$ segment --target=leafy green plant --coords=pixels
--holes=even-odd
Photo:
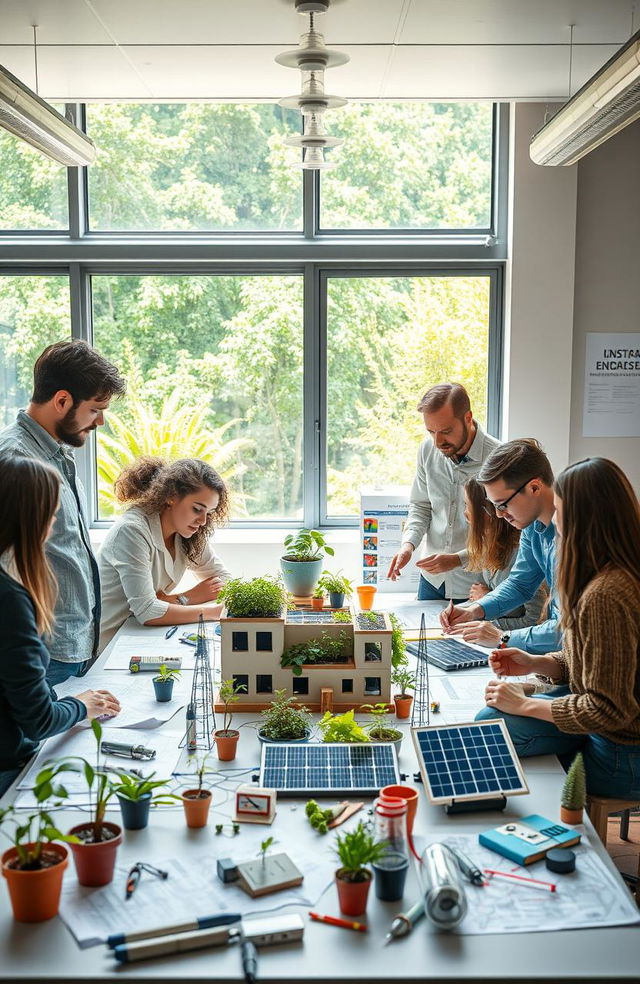
[[[323,589],[319,582],[314,590],[312,597],[315,599],[324,599],[325,593]]]
[[[410,696],[406,691],[415,690],[415,674],[410,671],[403,666],[392,669],[391,680],[392,684],[398,688],[400,697],[406,697]]]
[[[275,839],[272,835],[261,842],[259,854],[261,855],[262,861],[264,864],[266,861],[266,857],[268,852],[275,842]]]
[[[157,804],[171,804],[180,798],[165,792],[156,794],[154,791],[168,785],[169,780],[154,780],[155,772],[147,777],[141,777],[125,771],[118,771],[116,774],[118,778],[110,782],[114,793],[121,798],[134,802],[138,802],[150,793],[153,802]]]
[[[108,770],[101,763],[101,746],[103,730],[99,721],[93,719],[90,725],[97,742],[95,767],[83,758],[68,759],[69,762],[79,762],[74,770],[83,773],[89,792],[89,802],[92,818],[88,826],[92,827],[92,844],[102,842],[104,830],[103,826],[106,809],[109,800],[114,794],[114,790],[109,778]]]
[[[279,578],[266,576],[256,578],[246,581],[240,578],[232,579],[225,584],[219,594],[217,600],[225,604],[228,617],[235,618],[276,618],[281,616],[283,608],[287,605],[287,592]]]
[[[37,804],[35,812],[29,814],[19,813],[13,805],[0,809],[0,825],[2,832],[11,842],[16,850],[20,870],[38,870],[44,867],[43,856],[45,845],[54,841],[69,843],[80,843],[79,838],[74,835],[65,835],[58,830],[50,811],[61,806],[69,794],[63,784],[57,780],[60,773],[67,771],[77,771],[70,763],[61,762],[48,765],[37,774],[32,791]],[[13,826],[11,835],[5,828],[6,822],[11,822]],[[54,800],[51,806],[47,806],[48,800]]]
[[[311,826],[320,834],[326,834],[328,831],[328,823],[335,817],[333,808],[321,809],[315,800],[309,800],[305,806],[305,813]]]
[[[565,778],[561,796],[561,804],[565,809],[574,810],[578,810],[583,809],[586,801],[586,776],[583,756],[582,752],[578,752],[572,762]]]
[[[237,683],[232,679],[221,682],[219,693],[220,700],[223,704],[223,727],[221,731],[223,735],[231,729],[232,717],[232,705],[238,702],[240,694],[247,691],[246,685]]]
[[[332,715],[328,710],[319,722],[319,726],[324,742],[365,743],[370,741],[368,734],[355,720],[355,714],[353,709],[338,715]]]
[[[365,726],[371,738],[376,741],[395,741],[402,737],[402,733],[397,729],[390,727],[387,704],[383,702],[372,705],[368,704],[362,705],[361,710],[367,713],[372,720]]]
[[[371,879],[371,871],[365,866],[380,860],[387,852],[389,843],[382,841],[376,841],[373,834],[369,832],[361,820],[354,830],[336,835],[335,852],[338,856],[341,866],[338,870],[337,876],[345,881],[359,882]]]
[[[156,681],[161,682],[166,682],[170,680],[177,680],[181,675],[181,671],[176,668],[169,668],[166,664],[162,663],[157,674],[152,678]]]
[[[319,586],[323,588],[328,593],[344,594],[345,598],[351,597],[353,593],[353,586],[351,581],[339,573],[341,572],[333,573],[327,570],[324,570],[319,581]]]
[[[289,534],[284,538],[285,553],[282,558],[290,561],[305,562],[318,560],[324,552],[330,556],[334,555],[334,549],[326,544],[324,535],[318,531],[304,528],[294,533]]]
[[[343,623],[347,624],[351,624],[352,618],[350,612],[344,611],[334,611],[332,615],[333,622]]]
[[[324,631],[320,637],[296,644],[285,650],[281,658],[281,666],[285,668],[290,666],[294,675],[299,676],[302,672],[302,666],[309,663],[322,664],[345,662],[348,657],[345,654],[346,646],[349,640],[346,632],[342,629],[336,637]]]
[[[193,798],[202,798],[211,795],[210,790],[203,790],[204,777],[206,773],[207,765],[211,753],[205,753],[202,758],[196,757],[196,769],[195,774],[197,778],[197,785],[195,788],[197,792],[197,796]]]
[[[387,614],[392,626],[392,660],[391,658],[392,667],[397,668],[408,663],[408,658],[407,654],[403,628],[397,615],[390,610]]]
[[[374,625],[378,623],[379,614],[373,611],[363,611],[359,612],[358,616],[360,620],[368,622]]]
[[[260,731],[263,736],[275,741],[297,740],[305,737],[311,722],[308,709],[304,706],[295,707],[295,697],[288,696],[285,689],[277,690],[269,708],[264,709],[261,713],[263,720]]]

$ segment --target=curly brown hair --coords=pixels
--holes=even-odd
[[[229,508],[228,491],[224,481],[216,470],[200,459],[181,459],[171,462],[155,457],[142,457],[122,471],[114,485],[116,496],[120,502],[129,503],[143,509],[148,514],[161,513],[170,498],[174,496],[180,499],[196,492],[204,486],[219,494],[218,505],[205,522],[191,538],[179,537],[189,561],[197,563],[200,559],[206,542],[213,530],[226,522]]]
[[[469,505],[470,517],[467,544],[469,556],[468,570],[477,571],[488,569],[493,576],[500,570],[505,570],[519,544],[520,532],[495,514],[495,510],[485,511],[487,500],[483,486],[477,480],[470,478],[465,485],[465,491]]]

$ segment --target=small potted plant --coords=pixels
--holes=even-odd
[[[61,771],[70,771],[72,767],[61,763],[47,766],[37,774],[33,791],[37,806],[35,812],[27,815],[20,813],[12,806],[0,810],[0,825],[13,846],[3,853],[0,861],[2,872],[7,884],[14,917],[17,921],[32,923],[44,921],[57,915],[64,871],[68,864],[68,850],[56,840],[75,844],[77,837],[62,834],[56,827],[50,809],[61,805],[67,794],[66,788],[56,779]],[[7,822],[14,824],[11,835],[5,828]],[[52,807],[47,806],[48,800],[54,800]]]
[[[95,719],[90,723],[97,742],[96,763],[95,767],[83,759],[72,760],[80,763],[75,770],[83,773],[88,787],[91,819],[73,827],[68,833],[76,838],[71,844],[78,880],[81,885],[95,887],[108,884],[112,881],[117,849],[122,841],[122,827],[104,819],[107,803],[114,793],[114,789],[109,779],[108,772],[101,763],[100,758],[102,735],[102,728],[99,722]]]
[[[415,690],[415,674],[411,672],[404,666],[400,666],[392,670],[391,679],[393,685],[399,688],[399,693],[394,696],[396,716],[401,719],[405,719],[409,718],[413,697],[406,691]]]
[[[239,736],[239,730],[231,729],[232,717],[231,705],[238,701],[240,693],[246,690],[246,686],[242,684],[236,684],[234,679],[222,681],[218,695],[223,705],[223,727],[213,733],[219,760],[224,761],[231,761],[235,758]]]
[[[582,752],[578,752],[572,762],[565,778],[561,798],[560,818],[564,823],[573,824],[580,824],[583,819],[583,811],[586,800],[586,776]]]
[[[383,702],[372,705],[368,704],[362,705],[361,710],[367,713],[371,719],[366,728],[372,741],[377,742],[393,742],[395,746],[397,755],[399,756],[403,737],[402,732],[395,728],[390,727],[388,713],[388,705]]]
[[[152,680],[155,692],[156,702],[168,702],[172,699],[173,691],[174,681],[180,677],[181,673],[179,669],[169,668],[162,662],[158,674],[154,676]]]
[[[196,774],[198,779],[197,787],[184,790],[181,795],[187,826],[191,828],[201,828],[206,826],[212,799],[212,795],[210,790],[203,788],[204,777],[209,756],[205,755],[197,764]]]
[[[173,803],[177,797],[167,793],[157,794],[154,791],[167,785],[170,780],[154,780],[154,773],[147,777],[141,777],[125,771],[117,773],[118,779],[112,781],[112,788],[119,802],[122,816],[123,827],[128,830],[138,830],[147,827],[151,803],[161,804]]]
[[[285,552],[281,559],[281,567],[286,588],[296,597],[308,597],[312,595],[315,586],[319,579],[322,568],[323,552],[332,557],[335,551],[326,544],[324,535],[316,530],[311,530],[304,528],[294,533],[287,535],[284,540]]]
[[[239,578],[228,580],[219,593],[217,600],[225,605],[225,617],[230,618],[279,618],[287,604],[287,593],[281,581],[277,578],[265,576],[247,580]]]
[[[338,715],[333,715],[328,710],[320,720],[319,725],[323,742],[366,743],[370,741],[369,735],[355,720],[355,714],[353,709]]]
[[[325,594],[323,588],[318,584],[314,590],[311,601],[312,608],[313,610],[322,611],[324,607],[325,599]]]
[[[340,909],[345,915],[356,916],[363,914],[366,909],[369,890],[372,878],[372,870],[366,866],[379,860],[386,853],[388,845],[384,842],[376,841],[361,820],[353,831],[337,835],[335,850],[339,858],[340,866],[335,873]]]
[[[298,742],[302,743],[308,741],[311,733],[309,711],[308,707],[296,705],[296,698],[288,695],[285,689],[276,690],[271,706],[261,711],[263,722],[258,731],[259,740],[266,743],[287,742]]]
[[[326,570],[322,572],[319,584],[329,595],[330,605],[331,608],[343,608],[345,600],[351,597],[353,593],[353,587],[351,582],[339,572],[334,574]]]

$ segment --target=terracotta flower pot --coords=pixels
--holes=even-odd
[[[43,851],[58,858],[51,866],[36,870],[25,871],[11,866],[12,862],[18,857],[17,850],[12,848],[4,852],[1,859],[2,874],[6,878],[11,903],[15,920],[22,922],[32,923],[44,921],[56,916],[58,912],[63,875],[68,863],[68,851],[63,845],[53,843],[45,845]]]
[[[112,836],[109,840],[105,840],[94,843],[89,842],[71,845],[79,883],[84,886],[95,887],[106,885],[112,881],[117,850],[123,839],[121,827],[113,823],[104,821],[102,827],[111,832]],[[94,830],[94,823],[84,823],[77,825],[68,832],[80,837],[81,833]]]
[[[324,601],[325,601],[324,597],[318,598],[312,597],[311,601],[312,609],[320,611],[324,609]]]
[[[583,808],[575,809],[570,809],[561,805],[560,810],[560,818],[563,823],[573,825],[583,823]]]
[[[393,699],[395,704],[396,716],[401,719],[407,719],[410,715],[413,697],[409,695],[395,695]]]
[[[235,759],[239,737],[239,731],[235,730],[227,730],[225,731],[219,730],[214,732],[214,738],[216,745],[218,759],[222,761],[231,761]]]
[[[202,790],[192,789],[183,791],[181,795],[187,826],[190,828],[201,828],[207,825],[209,811],[212,800],[212,793],[208,790]]]
[[[341,912],[346,915],[355,916],[362,915],[366,910],[368,895],[371,884],[371,873],[366,870],[367,878],[362,881],[348,881],[340,876],[341,868],[335,873],[335,878],[340,908]]]

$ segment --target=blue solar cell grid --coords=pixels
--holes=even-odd
[[[261,785],[291,794],[298,792],[322,794],[340,791],[349,792],[375,792],[385,785],[397,783],[399,778],[395,753],[392,744],[350,745],[325,743],[308,745],[263,744],[260,778]]]
[[[446,801],[512,794],[528,791],[521,769],[501,721],[419,729],[415,733],[428,793],[432,801]]]

